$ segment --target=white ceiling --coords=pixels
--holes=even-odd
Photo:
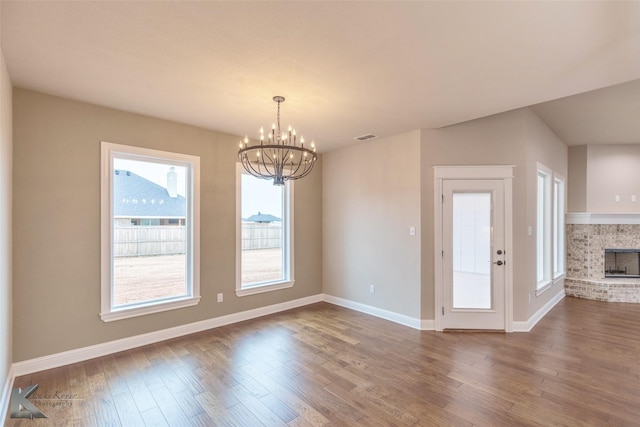
[[[288,98],[282,106],[283,125],[291,123],[308,139],[315,139],[321,152],[356,143],[353,138],[366,133],[387,136],[421,128],[445,126],[525,106],[556,100],[533,108],[569,144],[623,142],[640,144],[639,116],[640,83],[613,86],[640,79],[640,2],[355,2],[58,2],[2,1],[2,47],[11,79],[15,86],[240,135],[255,137],[260,126],[268,127],[275,119],[274,94]],[[558,99],[611,86],[615,87],[564,99]]]

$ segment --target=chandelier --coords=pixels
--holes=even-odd
[[[265,141],[264,129],[260,128],[260,143],[250,145],[247,135],[239,145],[238,156],[244,168],[249,174],[262,179],[273,179],[273,185],[283,185],[286,181],[299,179],[304,177],[310,173],[317,158],[315,144],[312,140],[309,149],[304,146],[304,136],[298,141],[295,129],[289,126],[287,132],[281,132],[280,119],[280,104],[286,100],[281,96],[274,96],[273,100],[277,103],[277,128],[275,122]]]

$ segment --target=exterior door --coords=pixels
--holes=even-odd
[[[506,258],[505,254],[504,181],[495,179],[464,180],[446,179],[442,181],[442,310],[441,325],[442,329],[462,329],[505,330],[505,274]]]

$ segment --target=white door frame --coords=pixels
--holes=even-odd
[[[442,331],[442,317],[443,273],[444,264],[442,255],[443,247],[442,213],[443,207],[442,203],[443,197],[443,181],[450,179],[460,180],[495,179],[503,180],[504,186],[504,209],[505,267],[505,290],[504,294],[505,320],[505,332],[513,332],[513,243],[512,232],[513,216],[512,212],[513,204],[512,191],[513,171],[514,165],[496,165],[494,166],[434,166],[434,256],[435,278],[435,331]]]

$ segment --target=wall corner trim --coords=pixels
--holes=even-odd
[[[12,367],[13,371],[13,378],[24,375],[83,361],[178,337],[226,325],[256,318],[323,301],[323,295],[319,294],[298,299],[222,316],[145,334],[130,337],[86,347],[14,363]]]
[[[3,417],[7,414],[10,402],[11,395],[13,384],[15,377],[14,373],[13,366],[11,366],[8,372],[7,378],[3,385],[3,387],[0,391],[0,410]]]
[[[324,301],[336,305],[354,310],[390,321],[419,330],[435,330],[435,324],[433,320],[423,320],[400,314],[368,305],[334,296],[330,295],[324,294]]]
[[[537,323],[556,305],[565,297],[565,292],[564,287],[554,296],[542,307],[537,311],[526,321],[513,321],[513,332],[530,332]]]

